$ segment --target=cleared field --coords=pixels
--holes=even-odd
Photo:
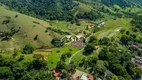
[[[121,29],[129,30],[131,26],[130,21],[131,21],[131,19],[125,19],[125,18],[122,18],[123,19],[109,20],[105,22],[105,24],[104,27],[102,28],[98,32],[95,33],[96,36],[97,38],[102,38],[102,37],[110,37],[110,36],[115,36],[120,33],[119,32]],[[119,30],[119,31],[118,31]]]

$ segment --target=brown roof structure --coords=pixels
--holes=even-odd
[[[100,48],[100,46],[95,46],[95,50],[96,49]]]
[[[52,72],[54,77],[60,77],[61,72],[60,72],[55,69],[53,69]]]

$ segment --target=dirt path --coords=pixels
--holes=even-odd
[[[82,48],[82,49],[76,52],[70,57],[69,62],[70,64],[72,59],[76,54],[77,54],[84,50],[84,48]]]
[[[83,47],[82,49],[74,53],[69,59],[69,63],[71,63],[73,57],[85,49]],[[90,37],[94,35],[93,32],[91,35],[86,38],[86,43],[88,43]]]

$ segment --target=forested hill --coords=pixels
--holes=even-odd
[[[102,0],[103,3],[109,6],[113,6],[115,4],[122,6],[122,7],[131,6],[130,0]]]
[[[137,5],[140,5],[140,0],[0,0],[1,3],[6,5],[7,6],[11,9],[13,9],[22,13],[30,15],[36,17],[44,19],[56,20],[64,20],[69,21],[73,23],[77,21],[78,18],[85,18],[93,20],[104,17],[104,14],[106,14],[106,11],[109,15],[121,17],[125,15],[126,17],[128,11],[122,10],[124,11],[119,11],[120,13],[116,13],[118,12],[119,9],[117,8],[120,7],[120,8],[133,7]],[[116,5],[119,7],[115,7],[113,6]]]
[[[122,7],[133,6],[135,6],[137,4],[138,5],[142,4],[142,1],[140,0],[100,0],[101,3],[102,2],[104,4],[109,6],[118,5]],[[98,1],[99,1],[99,0],[98,0]]]
[[[142,0],[136,0],[136,2],[142,5]]]
[[[72,0],[0,0],[0,2],[6,5],[11,9],[12,9],[16,10],[22,13],[26,13],[26,14],[38,17],[47,18],[52,19],[50,20],[54,19],[57,19],[62,20],[66,18],[67,15],[69,19],[70,14],[71,14],[70,10],[76,5]],[[66,16],[63,17],[64,13]]]

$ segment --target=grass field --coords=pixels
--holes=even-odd
[[[52,52],[52,53],[47,56],[47,58],[49,66],[53,68],[54,66],[55,68],[55,64],[56,65],[58,61],[60,61],[61,56],[62,54],[66,54],[67,52],[71,52],[72,54],[79,50],[79,49],[66,46],[65,46],[61,48],[55,48]],[[66,59],[67,64],[68,63],[68,59]]]
[[[115,31],[123,29],[128,30],[129,30],[131,25],[130,24],[131,19],[127,19],[121,18],[123,19],[110,20],[106,21],[104,27],[99,30],[99,31],[95,33],[95,35],[97,38],[108,37],[112,35],[113,34],[115,35],[113,36],[117,35],[118,32],[118,35],[120,31],[116,32],[114,31],[117,30]],[[114,34],[114,33],[115,33],[116,34]]]
[[[48,32],[45,32],[46,28],[49,27],[49,23],[46,22],[42,20],[21,14],[14,11],[11,11],[1,6],[0,7],[0,31],[9,31],[12,27],[17,28],[21,27],[19,32],[15,34],[11,40],[7,41],[0,41],[0,48],[5,48],[10,49],[15,48],[19,48],[24,45],[29,43],[35,45],[36,47],[40,47],[44,45],[45,46],[49,46],[50,48],[51,44],[50,43],[53,37],[60,37],[60,35],[59,34],[49,30]],[[7,17],[10,17],[10,22],[7,24],[2,24],[3,21],[7,19]],[[38,38],[35,42],[34,38],[37,34],[38,36]],[[16,15],[17,15],[19,16],[15,18]]]

